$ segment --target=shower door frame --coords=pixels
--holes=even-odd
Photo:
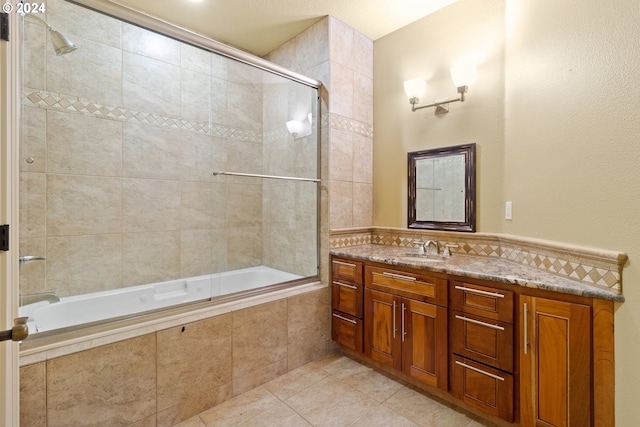
[[[10,224],[10,251],[0,251],[0,330],[12,329],[13,321],[18,315],[18,215],[18,151],[20,116],[20,95],[21,91],[19,57],[19,19],[17,14],[10,14],[11,21],[9,27],[9,41],[0,40],[0,91],[3,95],[0,99],[0,224]],[[19,343],[11,341],[0,342],[0,377],[3,383],[0,393],[0,424],[19,426]]]

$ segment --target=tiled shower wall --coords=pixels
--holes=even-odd
[[[315,275],[315,218],[278,202],[289,198],[289,188],[266,188],[259,179],[211,177],[213,169],[263,173],[263,163],[273,170],[277,164],[287,167],[300,161],[300,155],[284,144],[293,140],[284,127],[285,120],[263,129],[263,117],[269,110],[263,106],[264,72],[59,0],[47,0],[47,20],[81,47],[72,53],[58,57],[48,45],[45,26],[25,20],[24,121],[21,163],[21,255],[47,256],[46,260],[21,265],[21,292],[28,294],[55,288],[60,297],[266,264],[304,275]],[[262,241],[266,222],[294,215],[298,222],[269,230],[267,245]],[[295,230],[295,246],[287,234],[283,244],[281,231]],[[282,78],[270,84],[295,92]],[[293,245],[301,259],[288,261]],[[289,94],[279,109],[287,112]],[[294,194],[302,193],[304,198],[309,192],[295,189]]]

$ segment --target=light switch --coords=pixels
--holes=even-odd
[[[510,220],[512,220],[512,203],[511,201],[507,201],[506,203],[505,210],[505,219]]]

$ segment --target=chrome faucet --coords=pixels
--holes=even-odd
[[[39,293],[31,294],[21,294],[19,297],[20,301],[19,305],[22,306],[36,303],[46,301],[48,301],[50,304],[55,303],[60,301],[60,298],[55,294],[55,290],[51,290],[53,291],[48,291]]]
[[[433,239],[434,240],[429,240],[424,243],[424,250],[426,254],[429,254],[429,248],[432,244],[435,249],[435,253],[431,253],[439,256],[440,251],[439,248],[439,243],[437,240]]]

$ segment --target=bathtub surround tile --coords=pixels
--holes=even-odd
[[[46,392],[46,364],[43,362],[20,368],[20,423],[22,426],[35,427],[47,427],[46,408],[47,397]]]
[[[147,111],[176,116],[180,116],[180,67],[176,65],[130,52],[123,51],[123,63],[122,102],[125,107],[140,111]],[[178,50],[178,62],[179,60],[179,48]]]
[[[373,184],[353,182],[353,226],[367,226],[373,222]]]
[[[66,237],[51,237],[47,239],[47,288],[56,290],[56,294],[61,297],[122,288],[122,257],[123,253],[122,238],[120,234],[104,234],[102,235],[70,236]]]
[[[59,175],[47,174],[47,235],[52,236],[111,233],[121,231],[122,209],[121,196],[122,198],[121,180],[117,178],[105,177]]]
[[[49,425],[118,426],[128,426],[156,413],[156,338],[154,333],[137,338],[78,353],[62,358],[47,361],[47,412]]]
[[[165,232],[124,233],[123,238],[123,285],[130,286],[152,283],[174,279],[179,277],[180,271],[179,249],[180,231],[169,231]]]
[[[288,370],[294,369],[312,361],[327,356],[329,352],[331,338],[330,333],[331,328],[330,321],[330,296],[329,287],[315,292],[288,298],[287,304],[288,308]]]
[[[214,267],[213,238],[213,231],[209,229],[201,229],[199,230],[182,230],[180,233],[180,277],[190,277],[214,273],[217,272]]]
[[[189,181],[210,182],[212,175],[212,165],[213,147],[210,136],[198,134],[184,130],[179,130],[173,142],[179,145],[180,151],[180,157],[174,160],[174,167],[180,172],[179,179],[182,181]]]
[[[53,49],[46,48],[47,62],[47,90],[92,100],[98,103],[110,105],[120,105],[122,101],[122,82],[123,70],[122,53],[120,49],[87,39],[82,36],[74,36],[73,42],[83,48],[75,50],[72,55],[57,56]]]
[[[47,116],[46,128],[47,134],[47,172],[59,174],[120,176],[122,172],[122,124],[118,122],[53,111],[48,111]]]
[[[355,182],[373,184],[373,175],[372,171],[373,165],[373,140],[371,137],[367,137],[353,133],[353,181]]]
[[[20,293],[25,295],[43,292],[48,288],[45,279],[45,273],[46,263],[43,259],[30,262],[19,264]],[[44,237],[39,237],[35,238],[21,238],[19,244],[19,253],[25,255],[46,256],[46,241]]]
[[[341,228],[350,227],[353,222],[353,184],[349,181],[331,181],[329,190],[330,206],[329,212],[330,216],[329,220],[330,228]]]
[[[237,395],[271,380],[287,371],[287,300],[281,300],[233,312],[233,394]]]
[[[123,128],[123,177],[180,180],[182,169],[176,167],[177,161],[182,157],[180,144],[178,143],[180,134],[179,130],[168,130],[145,125],[125,124]]]
[[[74,42],[78,36],[116,48],[121,48],[122,30],[122,23],[102,14],[96,13],[86,8],[77,7],[62,0],[47,0],[47,22],[54,28],[66,35]]]
[[[353,118],[356,120],[366,124],[373,124],[373,77],[367,77],[356,70],[353,75],[353,97],[354,101],[353,112]]]
[[[174,181],[147,179],[122,179],[123,229],[125,233],[135,232],[164,231],[177,230],[181,228],[180,219],[182,182]]]
[[[219,205],[222,198],[214,199],[214,188],[210,182],[197,182],[182,182],[180,190],[180,214],[179,219],[180,228],[184,230],[203,229],[212,229],[212,219],[215,205]]]
[[[226,265],[223,271],[227,271],[250,267],[262,264],[262,239],[260,238],[262,231],[260,227],[243,227],[241,228],[229,228],[226,232]]]
[[[24,86],[37,89],[45,89],[46,73],[46,49],[48,48],[47,41],[47,29],[39,23],[25,19],[23,37],[25,47],[28,46],[23,52],[24,64],[22,76]]]
[[[215,56],[212,56],[212,63],[211,92],[212,96],[208,104],[210,107],[210,119],[213,124],[217,125],[216,128],[232,124],[229,118],[228,99],[229,89],[225,77],[220,77],[215,75],[216,71],[220,71],[217,66],[224,68],[224,72],[220,72],[226,75],[226,66],[222,67],[216,60]]]
[[[227,84],[228,91],[227,96],[227,109],[229,123],[233,123],[244,129],[249,129],[258,132],[262,132],[262,89],[258,83],[262,80],[251,80],[248,82],[237,83],[232,80],[242,80],[243,78],[241,74],[229,74],[231,80]],[[232,67],[237,69],[236,65]]]
[[[167,37],[131,24],[122,23],[122,47],[124,51],[133,53],[174,65],[181,65],[181,43],[177,41]]]
[[[182,68],[211,76],[212,70],[212,56],[209,52],[197,47],[185,44],[180,44],[181,54],[181,66]]]
[[[225,386],[231,382],[232,354],[232,314],[227,314],[157,332],[158,364],[157,372],[158,377],[157,402],[159,426],[169,426],[189,418],[218,403],[219,389],[228,390]]]
[[[19,167],[21,172],[39,172],[44,173],[46,170],[46,127],[47,111],[43,109],[31,107],[23,106],[22,110],[20,147]]]
[[[262,226],[263,205],[262,204],[262,185],[227,184],[226,193],[226,198],[223,202],[225,206],[226,228],[249,227],[258,227]]]
[[[47,185],[47,179],[45,173],[33,172],[20,172],[20,180],[19,185],[23,192],[23,196],[19,199],[20,238],[42,238],[46,236],[46,207]]]
[[[330,129],[330,134],[329,159],[331,166],[329,178],[332,180],[352,181],[353,177],[353,163],[358,160],[354,160],[353,142],[352,133],[335,129]]]
[[[331,95],[329,99],[329,108],[332,113],[343,117],[354,118],[353,114],[354,94],[354,73],[352,69],[335,62],[331,60],[330,65],[330,91]]]
[[[181,83],[181,116],[187,120],[202,121],[208,121],[210,117],[211,87],[211,79],[210,75],[186,69],[182,69],[180,73]]]

